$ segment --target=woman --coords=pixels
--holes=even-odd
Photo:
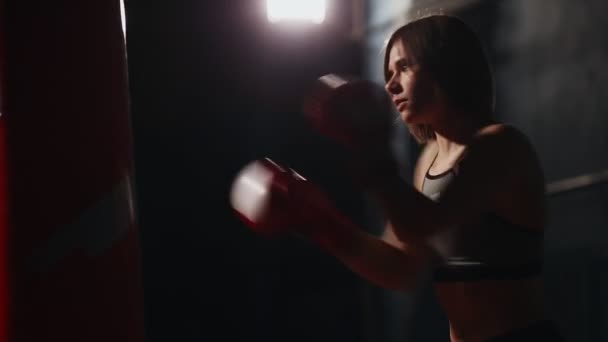
[[[374,155],[372,176],[366,180],[370,190],[380,200],[390,222],[380,241],[357,230],[334,240],[328,249],[352,269],[380,286],[397,290],[412,289],[419,273],[432,265],[437,297],[449,320],[451,341],[505,341],[560,340],[555,329],[543,314],[543,298],[540,271],[544,228],[546,223],[544,177],[534,149],[524,135],[515,128],[492,120],[494,97],[493,77],[481,44],[471,29],[454,16],[436,15],[413,21],[395,31],[388,40],[384,62],[385,88],[411,133],[424,147],[415,167],[413,188],[400,179],[395,162],[389,157],[379,160],[377,156],[388,156],[381,141],[372,145],[380,146]]]
[[[542,233],[546,222],[543,174],[533,148],[522,134],[514,128],[492,120],[494,97],[492,74],[480,43],[474,33],[460,20],[447,16],[432,16],[415,21],[397,30],[388,41],[384,66],[387,89],[402,118],[418,141],[426,144],[415,168],[414,184],[416,189],[436,202],[431,203],[410,195],[392,193],[389,180],[379,180],[376,192],[385,204],[393,225],[385,232],[385,241],[407,252],[407,242],[427,239],[441,259],[434,273],[437,296],[450,321],[450,334],[453,341],[485,339],[511,336],[512,340],[523,340],[526,336],[538,339],[557,335],[543,317],[542,285],[539,277],[542,253]],[[397,209],[398,203],[412,210]]]
[[[360,117],[352,122],[337,120],[327,111],[319,111],[317,105],[309,106],[315,125],[322,131],[359,152],[355,156],[364,171],[357,173],[382,205],[389,222],[381,239],[366,233],[338,214],[324,195],[301,177],[269,162],[257,164],[242,176],[233,194],[233,204],[251,226],[261,232],[278,232],[295,219],[299,232],[321,245],[359,275],[379,286],[397,291],[408,291],[416,287],[421,274],[431,268],[437,297],[450,322],[451,341],[560,341],[554,326],[544,317],[541,277],[543,230],[546,224],[544,179],[536,154],[526,137],[516,129],[493,120],[494,92],[492,73],[478,38],[462,21],[450,16],[438,15],[413,21],[395,31],[388,40],[384,62],[386,89],[399,113],[413,135],[424,147],[415,167],[413,187],[402,180],[388,147],[390,139],[385,124],[373,124],[373,119]],[[366,88],[352,87],[353,92],[343,91],[330,107],[353,113],[353,103],[371,103],[363,100]],[[274,184],[268,189],[282,195],[268,206],[256,204],[269,198],[259,185],[268,186],[270,179]],[[258,208],[270,208],[261,220]]]

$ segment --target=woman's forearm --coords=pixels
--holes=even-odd
[[[427,267],[425,258],[419,255],[409,254],[391,245],[384,241],[361,230],[353,231],[348,244],[342,243],[336,245],[329,251],[350,269],[362,277],[380,287],[396,291],[408,291],[414,288],[417,282],[419,273]]]
[[[396,291],[407,291],[415,287],[419,273],[427,267],[427,258],[421,254],[407,253],[403,250],[396,247],[379,238],[364,231],[345,218],[341,217],[327,221],[314,229],[318,232],[312,238],[328,252],[341,261],[344,265],[363,278],[380,287]]]
[[[400,177],[396,163],[392,160],[386,158],[376,163],[376,172],[368,181],[366,186],[370,193],[377,199],[387,218],[392,224],[395,234],[400,240],[412,245],[425,245],[429,235],[433,234],[441,224],[439,212],[437,204],[422,194]]]

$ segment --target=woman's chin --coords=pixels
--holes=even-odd
[[[405,110],[400,113],[400,114],[402,121],[409,125],[413,124],[417,124],[418,122],[416,115],[415,115],[408,110]]]

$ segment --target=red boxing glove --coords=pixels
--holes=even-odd
[[[315,84],[311,93],[304,102],[304,113],[313,126],[323,134],[336,140],[354,152],[363,153],[367,151],[374,151],[379,148],[383,149],[389,147],[395,116],[392,110],[390,97],[381,86],[370,81],[357,79],[350,79],[333,74],[329,74],[319,78]]]
[[[269,159],[264,159],[247,164],[238,175],[231,188],[230,200],[233,208],[242,221],[253,230],[263,235],[270,236],[275,236],[291,232],[300,233],[321,245],[327,247],[345,239],[348,231],[354,229],[354,225],[337,211],[322,191],[293,170],[283,168]]]
[[[366,187],[371,186],[385,178],[389,175],[398,174],[398,167],[393,155],[391,144],[394,125],[397,118],[394,113],[390,97],[383,87],[370,81],[355,79],[349,79],[333,74],[328,74],[318,79],[311,94],[304,103],[304,113],[313,126],[323,134],[337,141],[352,152],[351,165],[351,175],[357,182]]]

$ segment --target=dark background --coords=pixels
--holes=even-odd
[[[314,133],[303,119],[300,106],[304,94],[316,78],[328,72],[350,73],[381,81],[381,44],[395,26],[423,11],[454,13],[464,18],[479,34],[487,48],[496,72],[498,94],[497,115],[528,133],[539,152],[549,182],[608,168],[607,111],[606,24],[601,15],[608,9],[603,0],[577,2],[558,0],[550,2],[522,1],[366,1],[362,38],[353,38],[353,1],[333,1],[323,26],[268,24],[263,1],[125,0],[127,16],[127,45],[134,142],[136,188],[143,257],[146,333],[148,341],[438,341],[446,339],[447,325],[427,287],[415,294],[398,294],[372,287],[309,243],[291,237],[269,240],[255,235],[239,222],[229,208],[228,191],[237,171],[251,160],[267,156],[294,168],[324,187],[342,210],[373,232],[378,231],[380,221],[372,203],[349,181],[339,148]],[[608,321],[605,288],[607,278],[605,260],[608,198],[605,184],[550,197],[551,221],[546,240],[548,308],[564,335],[574,341],[608,341],[604,327]],[[402,149],[403,172],[407,174],[418,149],[401,128],[395,141]]]
[[[147,333],[149,341],[190,340],[283,340],[296,341],[363,340],[366,327],[359,297],[359,280],[314,246],[293,238],[269,240],[256,236],[237,220],[229,207],[228,196],[230,185],[238,170],[251,160],[268,156],[325,185],[344,210],[355,213],[362,205],[356,190],[349,190],[349,179],[340,168],[338,149],[314,133],[303,119],[299,104],[315,78],[329,72],[361,74],[362,62],[360,43],[348,39],[350,1],[335,1],[327,19],[328,25],[315,28],[305,24],[277,27],[267,23],[264,3],[259,1],[127,1],[127,39],[135,149],[135,163],[138,205],[142,238]]]

